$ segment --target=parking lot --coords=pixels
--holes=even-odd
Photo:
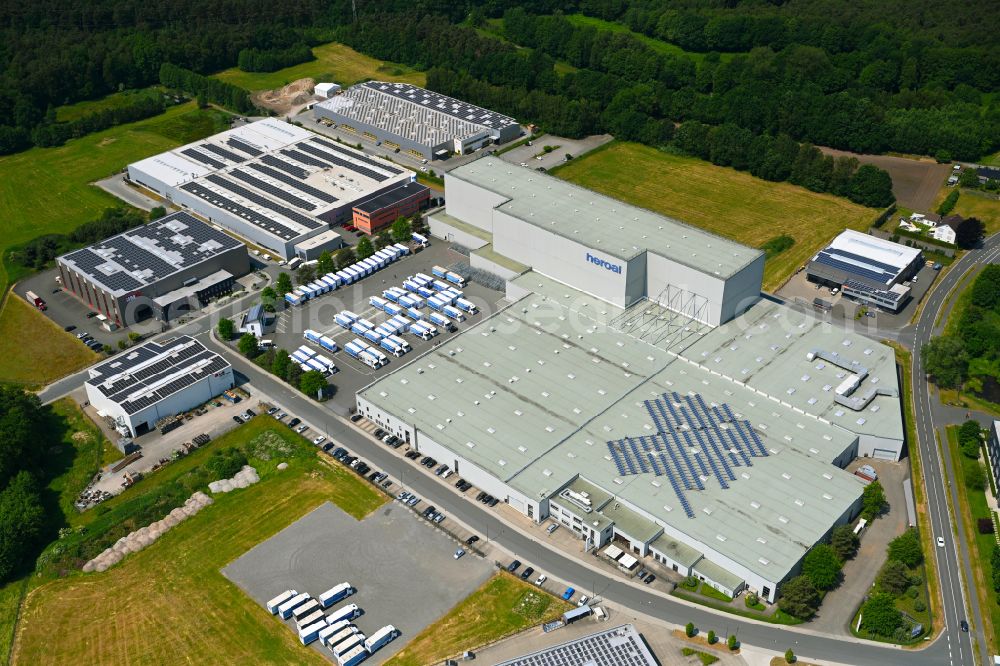
[[[391,317],[368,304],[371,296],[381,296],[384,290],[393,286],[399,287],[408,276],[420,272],[430,275],[432,265],[447,267],[467,261],[465,256],[451,249],[449,244],[435,239],[430,246],[419,253],[406,256],[355,283],[320,296],[299,306],[290,306],[278,311],[273,329],[264,335],[277,347],[291,352],[303,345],[332,359],[340,370],[329,379],[337,388],[336,397],[327,405],[344,416],[354,404],[354,395],[356,391],[445,341],[455,334],[437,325],[439,334],[428,341],[408,333],[399,335],[413,348],[399,359],[386,352],[389,363],[375,371],[343,351],[345,344],[360,336],[337,325],[333,317],[341,311],[348,310],[378,325]],[[464,298],[474,303],[479,309],[479,314],[468,315],[464,322],[452,320],[459,332],[488,316],[504,305],[504,294],[470,282],[462,289]],[[303,332],[309,328],[335,340],[339,350],[334,353],[304,339]]]
[[[358,591],[332,608],[355,603],[364,613],[353,621],[367,636],[388,623],[400,630],[400,636],[377,652],[366,663],[380,664],[405,646],[407,642],[482,584],[494,572],[491,563],[471,554],[455,560],[456,543],[400,505],[393,502],[359,522],[328,502],[223,568],[222,573],[261,605],[287,589],[293,589],[316,596],[342,582],[349,582]],[[332,661],[332,654],[317,642],[312,647]],[[289,631],[294,631],[294,620],[285,621]]]

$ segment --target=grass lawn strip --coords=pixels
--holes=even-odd
[[[380,61],[362,54],[344,45],[333,42],[312,48],[316,59],[270,73],[248,73],[236,68],[231,68],[215,74],[214,78],[254,91],[274,89],[303,78],[313,78],[317,83],[322,81],[336,82],[345,87],[369,79],[410,83],[422,87],[426,81],[426,75],[401,64]]]
[[[967,487],[965,479],[965,471],[971,467],[983,464],[978,460],[973,460],[961,454],[958,445],[957,434],[958,426],[948,426],[947,431],[947,453],[951,458],[958,488],[959,506],[963,519],[962,525],[967,543],[974,544],[974,548],[970,548],[970,562],[974,578],[972,586],[979,599],[980,610],[985,611],[980,618],[991,654],[995,654],[1000,641],[997,631],[1000,626],[1000,606],[992,589],[992,569],[991,556],[993,548],[996,544],[995,534],[980,534],[977,528],[977,522],[981,517],[993,521],[993,516],[988,506],[985,491],[974,490]]]
[[[703,665],[708,666],[719,661],[717,656],[691,648],[685,647],[681,651],[684,656],[696,656]]]
[[[424,666],[437,663],[471,649],[475,649],[528,628],[557,618],[573,606],[532,585],[504,572],[498,572],[447,614],[419,634],[400,652],[387,662],[385,666]]]
[[[704,59],[705,53],[690,52],[674,44],[651,37],[631,30],[625,25],[581,14],[572,14],[565,17],[574,25],[580,27],[585,27],[589,26],[601,30],[620,33],[628,33],[658,53],[686,57],[698,62]],[[719,53],[719,62],[727,62],[737,54],[731,53]]]
[[[942,602],[936,566],[936,560],[931,554],[935,548],[928,512],[926,491],[919,448],[916,444],[915,412],[911,387],[912,355],[906,348],[894,341],[884,340],[882,341],[894,349],[897,363],[903,372],[900,381],[906,431],[906,441],[915,444],[907,447],[911,470],[911,478],[917,515],[918,527],[925,559],[923,564],[925,572],[924,579],[927,589],[931,619],[931,624],[925,627],[927,638],[933,637],[939,626],[936,619],[942,617]]]
[[[324,502],[332,501],[359,520],[386,500],[355,475],[340,467],[322,467],[306,441],[264,417],[260,417],[201,450],[248,443],[265,434],[294,444],[301,452],[284,458],[290,468],[277,472],[278,459],[252,462],[263,475],[260,483],[243,490],[213,497],[216,503],[172,530],[153,546],[129,557],[105,574],[72,573],[65,578],[47,582],[30,592],[24,606],[13,657],[13,663],[179,663],[194,656],[206,663],[260,662],[329,663],[312,650],[301,646],[296,636],[222,576],[220,568]],[[129,491],[154,490],[158,475],[154,475]],[[166,471],[193,459],[193,455],[167,467],[158,482],[167,478]],[[64,637],[53,643],[52,636]]]
[[[820,194],[786,183],[768,182],[738,171],[693,158],[674,155],[638,144],[613,142],[572,161],[554,171],[562,178],[637,206],[669,216],[752,247],[758,248],[783,233],[796,240],[792,246],[769,259],[765,265],[764,290],[773,291],[845,227],[865,231],[877,215],[877,211],[828,194]]]
[[[76,371],[97,361],[100,356],[64,330],[18,295],[11,294],[0,307],[0,381],[32,387],[45,384]]]

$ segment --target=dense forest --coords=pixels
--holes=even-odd
[[[971,160],[1000,148],[1000,106],[994,98],[1000,86],[1000,9],[989,3],[886,0],[875,4],[832,0],[680,0],[666,4],[657,0],[503,0],[454,2],[385,0],[360,4],[355,24],[349,0],[298,0],[278,4],[247,0],[226,2],[103,0],[76,5],[47,0],[22,5],[6,0],[0,26],[0,151],[22,148],[53,106],[159,82],[164,62],[201,76],[235,65],[266,70],[307,57],[308,45],[335,38],[369,55],[425,69],[437,68],[428,85],[444,92],[461,90],[472,102],[489,103],[554,132],[575,136],[602,130],[656,145],[671,136],[675,124],[693,120],[711,126],[731,125],[759,136],[788,136],[798,142],[866,152],[897,151]],[[649,37],[688,51],[660,49]],[[614,23],[573,20],[576,13]]]

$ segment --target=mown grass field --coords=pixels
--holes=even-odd
[[[556,172],[559,177],[640,207],[661,213],[756,248],[781,235],[791,236],[795,242],[791,247],[768,259],[765,267],[764,290],[774,291],[819,249],[846,227],[865,231],[879,212],[831,195],[817,193],[786,183],[772,183],[729,168],[719,167],[698,159],[669,154],[640,144],[615,142],[566,164]]]
[[[96,361],[100,357],[70,334],[66,332],[19,296],[11,293],[0,309],[0,382],[8,382],[31,386],[44,385]]]
[[[134,90],[128,90],[111,94],[96,100],[87,100],[63,106],[56,108],[56,117],[58,122],[68,122],[96,112],[125,106],[131,98],[138,94],[142,94],[160,86],[155,86],[149,88]]]
[[[215,74],[216,78],[252,91],[266,90],[278,88],[302,78],[312,78],[317,82],[328,81],[347,86],[363,80],[374,79],[403,82],[423,86],[426,80],[425,74],[414,70],[404,65],[375,60],[339,43],[329,43],[312,48],[315,60],[269,73],[248,73],[234,67]]]
[[[194,102],[170,108],[160,116],[120,126],[70,141],[64,146],[53,148],[37,148],[0,158],[0,249],[5,257],[7,249],[47,233],[64,233],[98,216],[105,208],[120,205],[120,201],[90,183],[119,172],[129,163],[224,129],[219,112],[196,109]],[[0,278],[0,291],[6,290],[6,280]]]
[[[503,637],[557,618],[573,606],[512,575],[497,573],[447,614],[419,634],[401,651],[387,662],[385,666],[425,666],[439,663],[446,658],[491,642]]]
[[[674,44],[647,36],[630,30],[626,25],[580,14],[572,14],[565,17],[576,26],[590,26],[602,30],[614,32],[628,33],[644,43],[658,53],[680,56],[685,56],[699,62],[704,59],[705,54],[687,51]],[[720,53],[720,61],[725,62],[732,59],[736,54],[730,53]]]
[[[368,484],[340,466],[322,464],[312,451],[287,458],[289,469],[276,471],[277,458],[257,468],[263,473],[261,482],[247,489],[213,497],[216,502],[168,533],[160,541],[102,574],[75,574],[45,583],[30,592],[24,604],[11,662],[16,664],[141,663],[291,663],[328,664],[324,658],[299,643],[295,635],[221,575],[221,568],[256,544],[272,536],[325,501],[331,501],[359,519],[379,506],[386,500]],[[311,445],[265,416],[213,442],[202,452],[241,444],[268,430],[309,450]],[[170,466],[130,489],[133,496],[184,471]]]
[[[975,216],[985,224],[987,236],[1000,231],[1000,200],[989,194],[967,189],[962,189],[955,207],[952,212],[966,218]],[[942,187],[935,200],[933,208],[935,210],[953,188]]]

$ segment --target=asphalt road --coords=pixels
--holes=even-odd
[[[642,613],[679,625],[690,621],[703,630],[737,632],[741,642],[783,653],[790,646],[804,661],[810,658],[855,665],[881,665],[905,662],[910,666],[927,666],[948,663],[949,657],[947,642],[940,640],[924,650],[904,652],[898,648],[854,639],[821,636],[799,628],[773,626],[744,620],[735,616],[688,605],[670,597],[615,579],[604,578],[572,557],[551,549],[545,544],[510,527],[489,510],[455,493],[438,479],[409,468],[412,463],[402,459],[323,407],[266,374],[245,360],[230,353],[228,358],[236,369],[283,407],[332,439],[398,478],[402,476],[408,489],[435,505],[441,510],[499,544],[514,556],[539,570],[571,583],[581,591],[595,591],[600,596]],[[205,344],[216,345],[207,334],[200,337]]]
[[[930,519],[934,539],[941,535],[946,539],[944,548],[935,548],[943,599],[945,628],[936,646],[947,648],[947,664],[970,664],[978,662],[982,664],[992,663],[992,656],[988,653],[983,627],[975,619],[981,616],[977,595],[969,594],[967,600],[961,576],[971,584],[973,580],[969,554],[970,546],[960,525],[953,529],[949,508],[958,506],[957,487],[949,481],[955,477],[950,458],[941,456],[936,436],[939,432],[944,443],[944,427],[954,422],[953,411],[943,407],[931,392],[919,350],[935,333],[935,321],[941,309],[949,307],[948,298],[951,291],[976,264],[997,263],[1000,258],[1000,233],[987,240],[982,248],[969,252],[955,263],[930,294],[915,325],[903,331],[899,339],[914,352],[911,390],[914,397],[918,448],[927,489]],[[961,619],[968,619],[973,633],[961,632],[960,625]],[[980,652],[977,656],[973,643],[974,635]]]

